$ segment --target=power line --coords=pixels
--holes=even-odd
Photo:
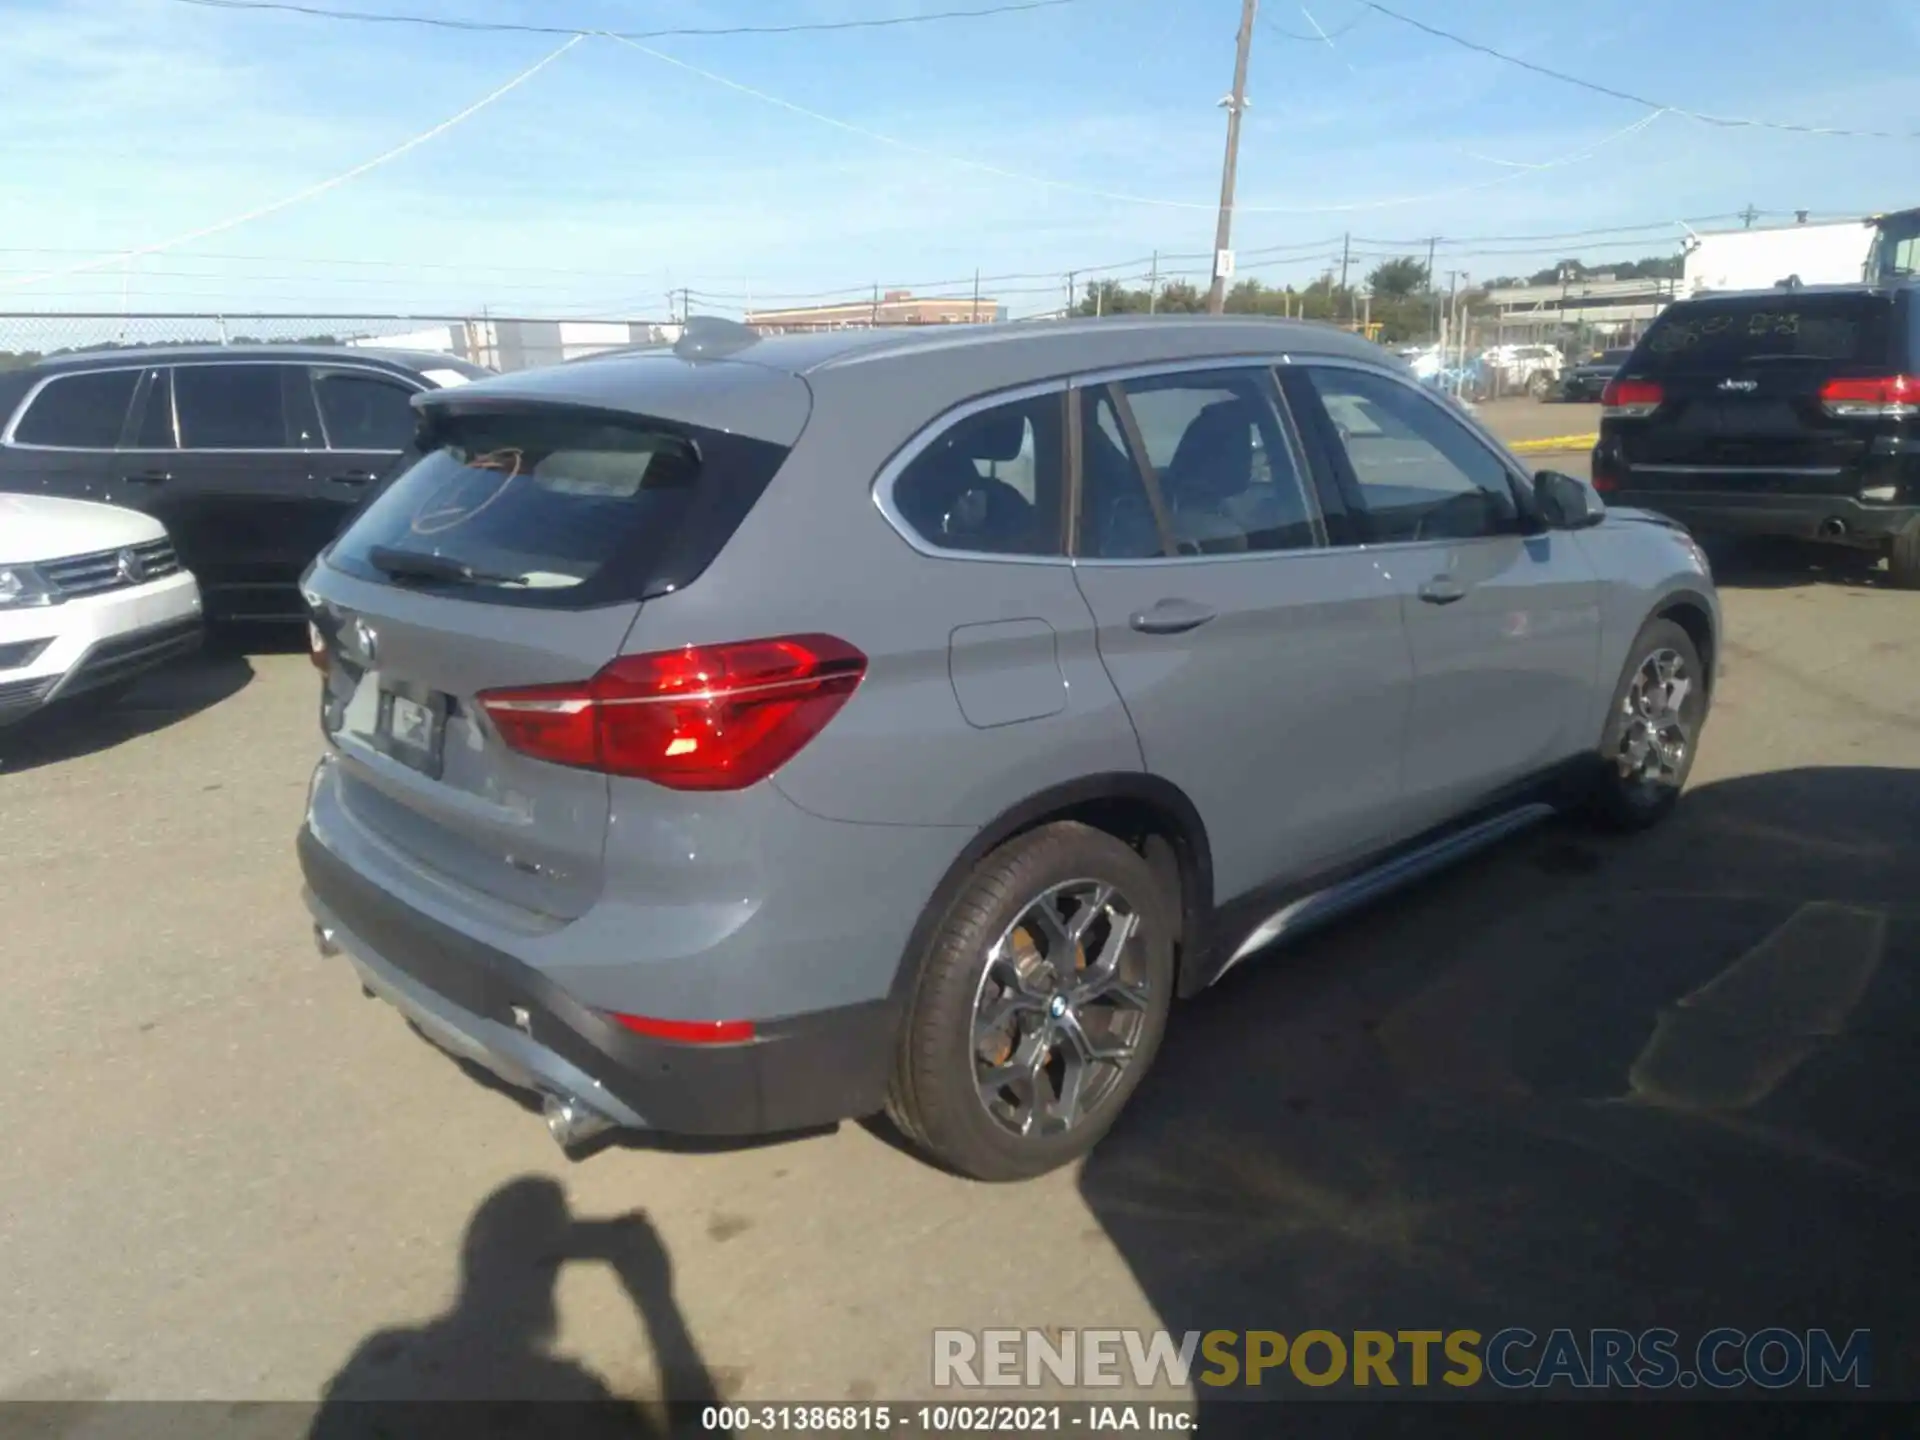
[[[1268,16],[1262,16],[1262,22],[1275,34],[1288,39],[1315,45],[1326,44],[1349,33],[1367,18],[1364,13],[1355,17],[1336,29],[1316,34],[1301,34],[1280,26]]]
[[[111,256],[40,274],[0,281],[0,290],[107,268],[231,230],[332,190],[404,154],[446,132],[522,85],[579,43],[584,37],[576,35],[529,67],[466,108],[383,153],[344,172],[304,188],[282,199],[184,234]]]
[[[410,25],[473,32],[529,33],[562,36],[608,35],[631,40],[834,32],[876,29],[1031,12],[1080,4],[1088,0],[1020,0],[988,7],[839,21],[797,22],[786,24],[664,28],[642,31],[614,31],[597,28],[464,19],[397,12],[349,10],[282,0],[173,0],[178,3],[213,9],[293,13],[314,18],[365,23]]]
[[[1920,131],[1897,132],[1816,126],[1713,114],[1655,100],[1578,77],[1521,58],[1399,12],[1373,0],[1355,0],[1369,10],[1453,44],[1543,76],[1660,113],[1674,113],[1699,122],[1725,128],[1750,128],[1835,137],[1893,139],[1920,139]]]

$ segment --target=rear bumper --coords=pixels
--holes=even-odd
[[[618,1126],[690,1135],[740,1136],[796,1130],[872,1113],[883,1105],[896,1028],[894,1007],[883,1000],[757,1024],[753,1041],[727,1045],[679,1044],[642,1037],[574,998],[540,971],[418,911],[353,870],[304,826],[297,841],[309,905],[324,949],[343,951],[367,987],[405,1013],[435,1042],[520,1089],[578,1100]]]
[[[1604,492],[1607,503],[1643,508],[1668,516],[1696,533],[1815,540],[1875,542],[1893,537],[1920,516],[1920,506],[1868,505],[1852,497],[1747,492],[1673,492],[1636,488],[1630,481],[1621,488]]]

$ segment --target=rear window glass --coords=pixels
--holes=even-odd
[[[1891,304],[1885,297],[1850,295],[1769,298],[1761,301],[1676,307],[1666,312],[1650,329],[1636,353],[1636,368],[1649,371],[1724,370],[1747,364],[1793,361],[1875,365],[1886,364]]]
[[[109,450],[117,446],[140,372],[132,369],[69,375],[53,379],[39,392],[17,425],[13,439],[21,444]]]
[[[565,411],[551,414],[509,413],[439,417],[426,437],[427,449],[369,504],[328,553],[328,564],[365,578],[477,592],[504,603],[576,607],[640,598],[660,572],[660,562],[691,536],[709,550],[691,569],[704,567],[786,456],[782,446],[670,424]],[[671,566],[679,583],[689,577],[684,554]]]

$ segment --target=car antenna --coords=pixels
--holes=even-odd
[[[673,347],[673,354],[689,360],[720,358],[733,354],[758,342],[760,335],[747,325],[721,317],[689,317],[685,323],[682,335]]]

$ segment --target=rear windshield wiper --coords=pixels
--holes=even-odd
[[[368,552],[369,562],[394,581],[446,581],[469,584],[526,585],[530,583],[528,576],[484,570],[463,562],[428,552],[374,545]]]

